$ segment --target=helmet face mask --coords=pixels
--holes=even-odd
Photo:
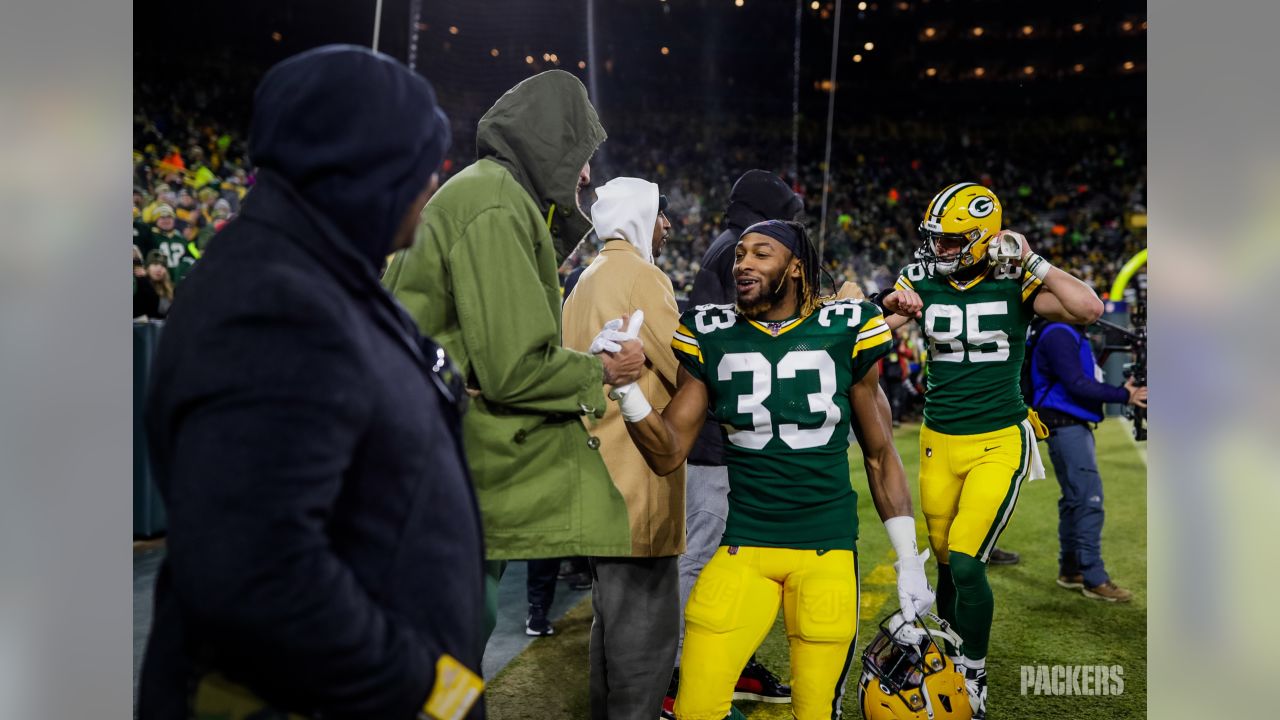
[[[914,255],[930,276],[939,277],[949,276],[959,270],[976,266],[986,259],[990,243],[1001,229],[1002,210],[998,198],[988,189],[975,183],[957,183],[943,189],[931,201],[919,226],[922,242]]]
[[[969,720],[972,712],[964,679],[937,641],[939,636],[959,645],[961,641],[940,618],[932,614],[927,617],[941,629],[930,629],[921,618],[911,623],[902,622],[900,614],[894,613],[881,621],[879,632],[863,653],[863,671],[859,683],[859,702],[865,720]]]

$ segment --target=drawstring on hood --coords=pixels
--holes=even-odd
[[[591,206],[591,218],[598,236],[603,241],[616,238],[621,238],[631,243],[648,263],[652,263],[653,234],[659,210],[659,187],[655,184],[638,178],[621,177],[613,179],[596,190],[597,201]]]
[[[563,70],[549,70],[525,79],[499,98],[480,120],[477,129],[477,159],[489,159],[504,166],[551,219],[549,230],[553,238],[557,261],[562,263],[591,229],[591,222],[577,206],[578,174],[607,136],[580,80]]]
[[[392,58],[354,45],[330,45],[310,50],[279,63],[268,72],[256,89],[249,144],[250,159],[255,166],[275,171],[295,188],[302,197],[337,226],[359,255],[376,269],[391,250],[395,234],[415,198],[425,190],[431,175],[438,169],[450,143],[449,118],[438,108],[431,84]]]

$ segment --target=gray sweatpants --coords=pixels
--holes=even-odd
[[[727,467],[688,465],[686,485],[686,552],[679,557],[679,600],[680,604],[679,633],[676,661],[677,666],[684,639],[684,611],[695,583],[702,569],[714,555],[721,541],[726,525],[729,486]]]
[[[680,616],[677,556],[653,558],[591,558],[593,617],[590,644],[590,703],[592,720],[653,720],[660,715],[676,654]]]

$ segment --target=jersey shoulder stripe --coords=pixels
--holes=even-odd
[[[925,272],[923,266],[917,262],[904,267],[900,273],[895,283],[895,289],[915,289],[914,283],[911,278],[921,279],[925,277]]]
[[[864,325],[857,338],[853,348],[854,357],[860,352],[891,342],[893,332],[881,316],[877,315],[873,320]]]
[[[696,360],[699,365],[706,364],[698,341],[693,334],[684,324],[680,324],[674,333],[671,344],[678,358],[685,355],[690,361]]]
[[[1024,269],[1023,282],[1022,281],[1021,298],[1024,303],[1031,297],[1042,284],[1041,280],[1029,272]]]

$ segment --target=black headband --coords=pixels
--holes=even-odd
[[[761,234],[776,240],[789,249],[794,256],[802,258],[802,242],[799,234],[793,226],[783,221],[777,220],[766,220],[754,224],[746,228],[741,234],[739,239],[745,238],[749,233]]]

